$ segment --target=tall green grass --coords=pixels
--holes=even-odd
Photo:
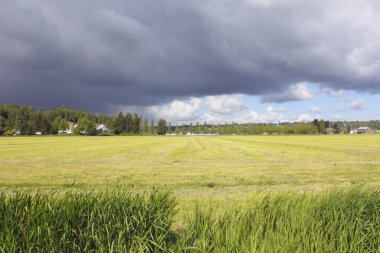
[[[170,229],[176,212],[174,198],[167,192],[155,190],[148,194],[117,193],[113,192],[103,193],[68,193],[63,195],[55,194],[50,195],[38,193],[37,194],[19,193],[8,196],[0,193],[0,252],[127,252],[132,250],[136,252],[155,252],[166,249],[173,236]]]
[[[174,196],[166,191],[156,190],[143,194],[109,192],[101,193],[32,194],[28,193],[0,194],[0,252],[380,252],[380,191],[376,189],[368,189],[353,188],[346,190],[339,190],[320,193],[259,193],[245,205],[233,206],[197,206],[183,218],[176,214],[176,204]]]
[[[376,190],[354,188],[349,190],[331,191],[324,193],[307,193],[303,194],[297,193],[278,194],[262,193],[255,197],[246,207],[240,208],[230,206],[221,208],[215,207],[206,208],[197,207],[193,215],[189,216],[184,223],[188,225],[181,233],[177,243],[183,249],[187,246],[187,252],[380,252],[380,191]]]

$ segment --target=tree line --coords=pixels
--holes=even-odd
[[[70,125],[77,125],[73,130],[73,134],[96,135],[161,135],[169,134],[174,135],[200,134],[237,135],[281,134],[315,134],[338,133],[348,133],[351,129],[363,126],[368,126],[374,129],[380,129],[380,121],[374,121],[332,122],[316,119],[312,122],[306,123],[255,124],[257,123],[244,124],[229,123],[213,125],[199,122],[172,126],[171,123],[163,119],[158,120],[157,124],[152,120],[144,119],[136,113],[128,113],[124,114],[121,112],[115,116],[91,113],[84,110],[72,110],[62,107],[44,111],[40,108],[36,109],[31,106],[7,105],[0,105],[0,135],[33,135],[37,133],[46,135],[49,134],[57,134],[61,131],[70,128]],[[101,131],[97,131],[96,128],[100,124],[104,124],[112,133],[106,133]]]

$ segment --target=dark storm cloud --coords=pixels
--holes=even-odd
[[[281,102],[289,98],[294,101],[298,96],[289,96],[297,83],[311,82],[335,90],[347,89],[375,93],[380,92],[380,33],[378,28],[380,24],[379,5],[377,1],[363,0],[308,1],[292,0],[283,1],[261,0],[213,0],[175,1],[163,0],[117,1],[113,0],[53,1],[43,0],[33,1],[1,0],[0,19],[0,103],[19,103],[47,107],[63,105],[106,113],[108,105],[150,105],[165,102],[176,97],[199,96],[235,93],[241,93],[262,96],[263,101]]]

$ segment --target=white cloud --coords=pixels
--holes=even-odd
[[[194,121],[200,118],[199,112],[202,106],[202,100],[199,98],[192,97],[188,100],[174,100],[170,103],[166,104],[162,106],[134,106],[112,105],[108,105],[108,111],[113,114],[120,112],[127,113],[127,112],[136,113],[144,117],[148,117],[149,119],[158,120],[159,118],[163,118],[170,122],[185,121]]]
[[[213,123],[215,124],[228,122],[228,118],[227,120],[226,115],[218,114],[209,113],[205,113],[202,119],[201,118],[201,122],[206,121],[208,123]]]
[[[164,118],[170,122],[185,121],[191,121],[196,120],[199,116],[199,110],[201,109],[202,101],[200,98],[191,97],[189,101],[174,100],[169,104],[162,107],[154,106],[148,107],[148,113],[155,116],[155,118]]]
[[[278,113],[276,112],[272,112],[261,114],[261,115],[252,110],[250,112],[240,117],[233,120],[234,122],[241,123],[277,123],[283,121],[288,121],[283,114]]]
[[[309,89],[308,84],[305,82],[301,82],[303,83],[299,83],[291,85],[288,89],[281,93],[275,93],[267,95],[262,96],[261,101],[264,102],[274,102],[279,103],[291,101],[306,100],[308,100],[314,97],[314,96],[313,92]]]
[[[315,118],[315,117],[307,113],[302,113],[302,115],[301,113],[295,121],[298,122],[310,122],[314,120]]]
[[[285,107],[281,107],[275,108],[271,106],[268,106],[266,109],[267,112],[270,113],[278,113],[285,112],[286,110],[286,108]]]
[[[350,104],[342,108],[339,108],[334,111],[336,112],[344,112],[352,110],[363,110],[364,108],[364,100],[361,98],[359,98],[355,100],[351,100]]]
[[[350,109],[355,110],[362,110],[364,107],[364,100],[360,98],[359,99],[352,101],[351,104]]]
[[[320,108],[317,106],[313,105],[309,107],[308,112],[311,113],[316,113],[320,112]]]
[[[307,100],[313,98],[314,94],[309,90],[307,83],[300,83],[293,85],[290,87],[291,93],[294,97],[295,98],[299,100]]]
[[[243,117],[237,118],[233,121],[235,122],[240,123],[246,123],[261,122],[259,115],[256,112],[252,110],[248,114],[241,116]]]
[[[223,95],[219,96],[207,96],[206,99],[206,104],[211,112],[215,114],[227,114],[239,112],[245,109],[245,105],[244,104],[242,95]]]

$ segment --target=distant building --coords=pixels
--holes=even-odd
[[[62,134],[60,133],[72,134],[74,129],[77,125],[71,122],[69,124],[69,128],[68,128],[64,130],[59,130],[58,133]]]
[[[325,130],[327,134],[336,134],[337,130],[333,128],[326,128]]]
[[[374,133],[374,131],[368,127],[359,127],[357,133],[358,134],[369,134]]]
[[[357,134],[358,133],[358,129],[352,129],[351,131],[350,129],[350,134]]]
[[[110,131],[104,124],[100,124],[96,129],[97,132],[101,132],[99,131],[106,132],[110,132]]]
[[[40,131],[38,131],[34,134],[38,135],[42,135],[42,132]]]

